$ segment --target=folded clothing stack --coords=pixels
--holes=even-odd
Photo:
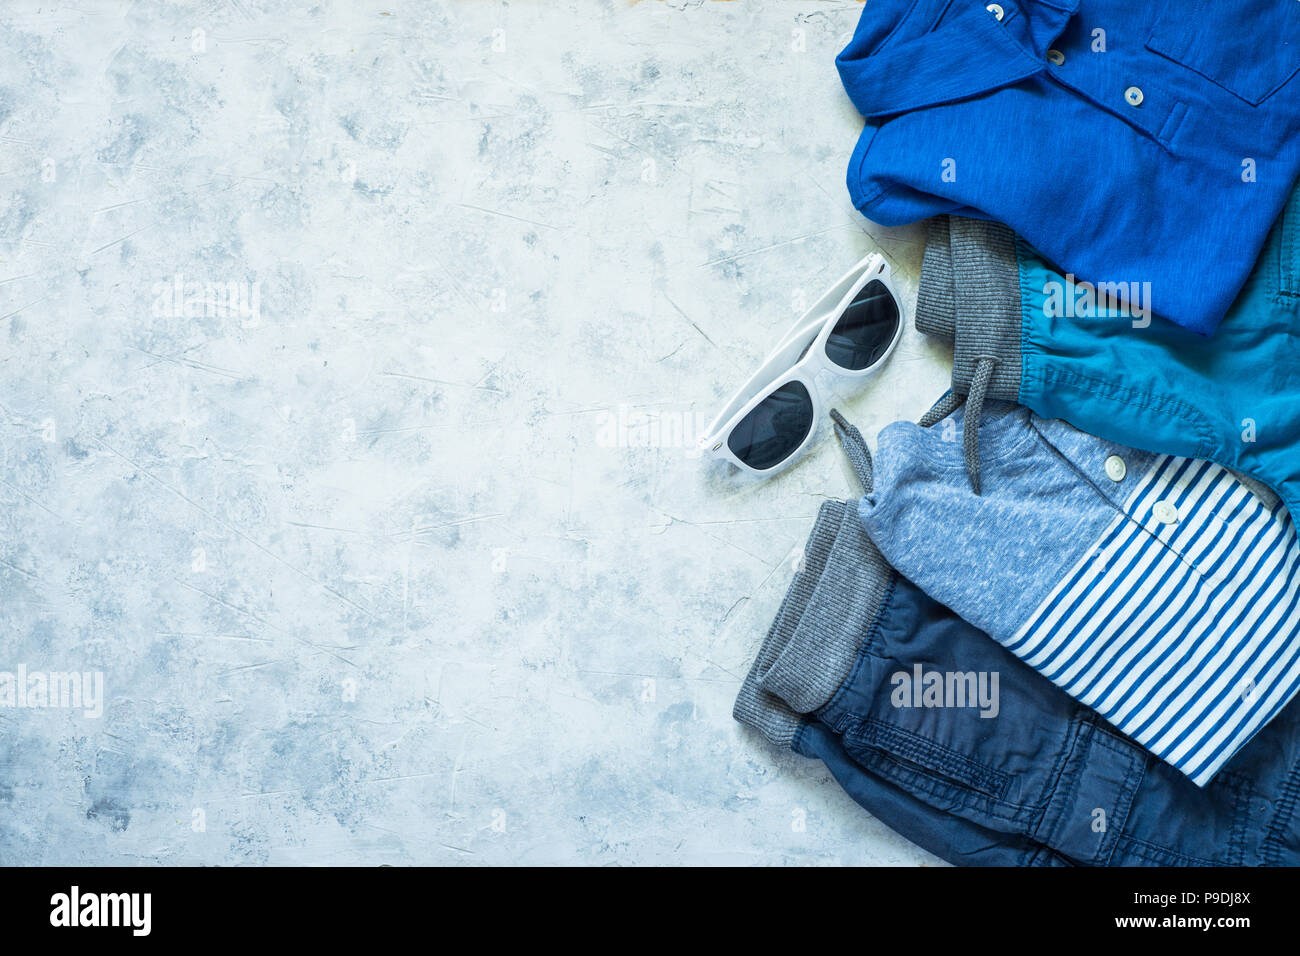
[[[1291,707],[1270,723],[1204,789],[1124,735],[890,566],[866,535],[854,503],[824,503],[807,544],[803,568],[796,576],[736,700],[735,717],[762,732],[775,745],[824,762],[849,795],[885,824],[949,862],[968,865],[1292,865],[1300,863],[1296,808],[1300,792],[1300,709]]]
[[[798,573],[736,701],[735,715],[777,744],[823,761],[858,802],[900,832],[951,862],[998,864],[1300,864],[1300,834],[1300,550],[1292,518],[1300,498],[1300,206],[1300,5],[1291,0],[1165,0],[1144,6],[1105,0],[881,0],[865,6],[852,41],[836,60],[846,91],[866,120],[848,169],[848,191],[860,212],[889,226],[931,217],[916,307],[916,327],[953,345],[952,392],[919,424],[895,423],[882,431],[875,463],[854,429],[839,428],[867,493],[859,502],[823,506]]]

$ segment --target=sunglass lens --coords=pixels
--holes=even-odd
[[[882,282],[874,278],[862,288],[837,322],[826,343],[827,356],[838,366],[853,371],[863,370],[880,360],[897,334],[900,320],[898,304]]]
[[[808,436],[813,424],[813,403],[807,387],[797,381],[791,381],[776,389],[733,428],[728,438],[728,447],[737,458],[753,469],[764,470],[772,468],[793,454]]]

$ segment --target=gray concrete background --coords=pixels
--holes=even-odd
[[[13,3],[0,16],[0,594],[4,611],[1,671],[102,673],[103,716],[68,708],[0,707],[0,863],[541,864],[935,864],[859,809],[816,764],[771,749],[732,721],[729,709],[821,501],[854,489],[833,438],[777,480],[746,484],[692,457],[688,441],[822,287],[873,248],[890,258],[911,301],[921,252],[918,230],[879,230],[851,209],[842,175],[860,123],[832,65],[862,9],[858,2],[271,2],[82,2],[77,5]],[[842,405],[871,439],[886,422],[920,415],[945,387],[945,356],[911,329],[888,369]],[[237,284],[245,311],[167,300],[176,282]]]

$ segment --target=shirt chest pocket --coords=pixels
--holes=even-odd
[[[1153,557],[1152,568],[1162,564],[1168,571],[1170,557],[1193,571],[1203,584],[1212,588],[1226,588],[1225,595],[1249,592],[1258,578],[1292,566],[1297,556],[1294,527],[1284,511],[1271,507],[1252,488],[1219,466],[1205,464],[1205,479],[1189,495],[1172,488],[1154,494],[1129,516],[1138,531],[1139,549]]]
[[[1288,82],[1300,68],[1300,3],[1295,0],[1164,0],[1146,44],[1146,48],[1197,73],[1250,104],[1257,106]]]

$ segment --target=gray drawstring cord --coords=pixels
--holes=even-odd
[[[981,475],[978,440],[978,433],[986,396],[998,358],[990,356],[978,356],[975,371],[967,397],[963,426],[963,446],[967,472],[973,492],[978,497],[981,493]]]
[[[846,455],[865,492],[870,493],[873,487],[874,475],[872,458],[869,448],[859,430],[845,419],[837,409],[831,409],[830,414],[837,436]]]
[[[949,389],[919,421],[920,427],[929,427],[946,418],[964,403],[966,407],[963,424],[963,450],[969,482],[975,495],[981,495],[981,471],[978,434],[987,393],[998,359],[991,356],[977,356],[976,367],[968,394],[962,397]],[[830,409],[830,416],[840,443],[866,493],[873,491],[874,471],[870,450],[858,429],[846,420],[837,409]]]
[[[981,494],[981,468],[979,456],[978,433],[987,393],[998,358],[990,356],[977,356],[975,370],[968,395],[962,396],[950,390],[919,420],[920,427],[931,427],[947,417],[965,402],[966,406],[963,427],[963,450],[968,477],[973,491],[977,496]]]
[[[931,427],[947,417],[964,403],[965,398],[949,390],[922,417],[918,423],[921,427]]]

